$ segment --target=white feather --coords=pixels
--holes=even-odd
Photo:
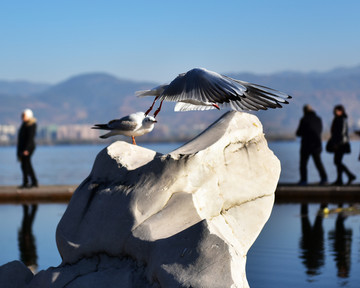
[[[191,111],[202,111],[216,109],[214,106],[209,106],[195,105],[188,103],[181,102],[177,102],[174,108],[175,113],[176,112]]]
[[[154,96],[156,97],[161,95],[166,87],[169,86],[166,84],[162,84],[164,85],[160,85],[152,89],[146,90],[144,90],[136,91],[135,94],[137,97]]]

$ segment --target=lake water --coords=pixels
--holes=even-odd
[[[71,145],[67,146],[41,146],[37,148],[33,157],[33,163],[40,185],[80,184],[89,174],[96,156],[107,145]],[[294,183],[299,181],[299,150],[300,144],[297,140],[296,142],[269,142],[269,147],[281,161],[282,169],[279,183]],[[16,160],[16,151],[15,147],[0,147],[0,185],[20,185],[22,180],[20,168],[19,164]],[[344,155],[344,162],[356,175],[360,168],[360,163],[358,157],[360,150],[360,141],[352,141],[352,153]],[[328,175],[330,183],[336,180],[336,171],[333,162],[333,154],[322,152],[322,159]],[[159,144],[139,144],[142,146],[156,151],[162,153],[167,153],[172,151],[179,147],[182,143],[161,143]],[[311,159],[308,166],[309,174],[308,178],[309,182],[319,182],[319,176]],[[355,183],[360,181],[360,173],[357,179]]]
[[[331,214],[326,217],[317,217],[320,204],[308,204],[308,215],[300,215],[300,204],[276,204],[269,220],[248,254],[247,267],[247,277],[251,287],[360,287],[360,215],[353,215]],[[31,209],[25,214],[22,205],[0,205],[0,265],[19,259],[38,270],[59,265],[61,261],[55,242],[55,229],[66,208],[66,204],[44,204],[38,206],[31,223]],[[97,153],[107,146],[98,145],[90,146],[44,146],[38,147],[33,158],[33,163],[41,185],[64,184],[78,184],[89,175]],[[299,160],[299,142],[270,142],[269,146],[281,161],[282,167],[280,182],[297,182],[299,178],[298,166]],[[14,147],[0,147],[0,185],[19,185],[21,181],[20,167],[16,160]],[[352,154],[346,155],[343,162],[360,178],[358,157],[360,142],[352,142]],[[324,152],[322,156],[330,181],[335,181],[335,168],[333,164],[332,155]],[[151,144],[141,145],[162,153],[168,153],[176,148],[181,144]],[[319,177],[311,160],[309,166],[309,182],[319,182]],[[335,208],[336,204],[328,207]]]

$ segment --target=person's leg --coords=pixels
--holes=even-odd
[[[307,165],[310,155],[310,154],[305,151],[301,151],[300,154],[300,184],[306,184],[307,182]]]
[[[337,173],[337,178],[334,184],[338,185],[342,185],[343,184],[342,177],[343,168],[342,164],[342,160],[344,153],[340,151],[336,151],[334,154],[334,164],[336,165]]]
[[[28,173],[29,167],[29,157],[27,156],[22,156],[21,159],[21,168],[23,176],[23,181],[22,186],[24,187],[28,185]]]
[[[341,163],[342,169],[342,171],[344,171],[348,177],[348,180],[347,185],[350,185],[356,178],[356,176],[351,172],[350,171],[343,163]]]
[[[320,153],[313,153],[312,155],[314,162],[315,165],[319,173],[321,181],[320,183],[328,182],[327,181],[327,175],[322,162],[321,160]]]
[[[33,168],[31,161],[31,155],[29,158],[29,170],[28,170],[31,181],[31,186],[33,187],[37,187],[38,185],[37,179],[34,171]]]

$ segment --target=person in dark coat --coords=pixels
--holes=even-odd
[[[307,185],[307,163],[311,155],[313,159],[320,176],[320,184],[322,185],[326,184],[328,180],[327,175],[321,160],[322,144],[321,138],[322,128],[322,123],[321,118],[317,116],[315,112],[310,105],[306,104],[303,108],[304,115],[300,121],[296,134],[297,136],[301,137],[300,162],[300,176],[301,178],[299,184],[302,185]]]
[[[342,105],[338,105],[334,107],[334,118],[331,127],[331,136],[330,138],[332,142],[334,153],[334,163],[337,169],[337,178],[333,185],[343,185],[342,175],[344,171],[347,176],[348,176],[348,180],[347,185],[350,185],[357,177],[343,164],[342,160],[345,153],[350,153],[350,147],[348,131],[347,116],[345,109]]]
[[[31,157],[35,149],[35,138],[37,125],[36,124],[36,120],[33,115],[33,112],[29,109],[25,109],[22,114],[22,124],[19,130],[18,136],[17,149],[17,156],[21,164],[21,168],[23,176],[23,182],[20,188],[26,188],[37,187],[38,183],[31,161]],[[29,184],[29,178],[32,181]]]

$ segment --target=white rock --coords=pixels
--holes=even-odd
[[[274,194],[280,173],[280,162],[268,148],[261,124],[255,115],[230,111],[195,139],[167,155],[160,155],[153,151],[123,142],[116,142],[100,152],[96,159],[91,173],[78,188],[58,226],[56,236],[58,248],[63,260],[61,266],[43,271],[36,275],[27,287],[191,287],[248,287],[245,270],[247,252],[257,237],[270,215],[273,206]]]

